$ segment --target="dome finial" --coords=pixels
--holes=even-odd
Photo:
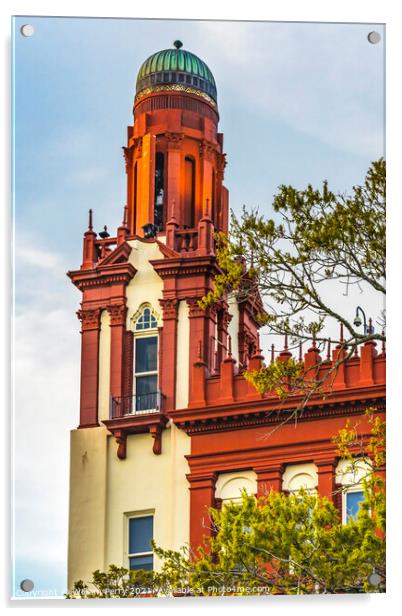
[[[181,49],[179,48],[183,47],[183,43],[179,40],[175,40],[173,44],[176,48],[177,49]]]

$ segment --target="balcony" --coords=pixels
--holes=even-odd
[[[135,415],[145,415],[151,413],[157,413],[161,412],[161,406],[162,394],[158,391],[150,393],[117,397],[111,397],[110,410],[110,419],[112,419]]]
[[[153,453],[158,456],[161,452],[162,442],[162,432],[168,421],[168,417],[162,413],[162,403],[163,395],[158,391],[144,394],[115,397],[111,397],[110,404],[110,419],[102,422],[114,436],[118,445],[117,454],[120,459],[125,459],[127,455],[127,436],[131,434],[150,433],[153,440]]]

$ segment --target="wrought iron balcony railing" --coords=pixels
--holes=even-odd
[[[134,415],[143,415],[151,413],[157,413],[161,411],[161,406],[162,396],[160,391],[159,391],[149,393],[116,397],[111,397],[110,406],[110,419],[114,419],[120,417]]]

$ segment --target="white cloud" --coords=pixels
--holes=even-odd
[[[376,158],[383,153],[383,126],[379,122],[383,108],[384,57],[382,47],[370,45],[367,41],[365,27],[360,25],[253,23],[204,22],[199,24],[199,34],[203,42],[207,41],[208,54],[220,89],[227,88],[229,95],[244,102],[249,110],[253,108],[277,118],[298,130],[318,139],[327,144],[366,157]]]
[[[76,297],[71,287],[71,296],[66,292],[69,282],[65,275],[66,268],[61,255],[45,250],[24,233],[23,245],[18,246],[16,252],[16,263],[21,273],[17,278],[16,312],[14,320],[14,414],[15,538],[15,555],[20,562],[57,563],[66,559],[67,547],[68,485],[69,463],[69,430],[78,424],[79,365],[79,323],[75,315]]]

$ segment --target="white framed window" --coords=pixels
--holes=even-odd
[[[154,516],[150,514],[128,516],[128,568],[131,570],[138,570],[142,569],[148,571],[152,571],[154,566],[153,559],[153,552],[151,542],[153,538],[154,528]]]
[[[145,306],[139,313],[134,323],[134,380],[133,378],[135,409],[135,413],[147,412],[159,409],[160,403],[158,389],[158,321],[150,306]]]
[[[345,524],[351,519],[356,519],[361,503],[364,499],[364,494],[362,482],[365,477],[367,477],[372,470],[371,462],[368,458],[358,457],[352,462],[344,459],[339,461],[336,470],[336,482],[341,486],[342,492],[342,523]]]
[[[359,509],[361,503],[364,499],[364,493],[361,487],[357,486],[356,487],[350,488],[343,492],[342,497],[342,521],[345,525],[351,519],[356,520]]]

